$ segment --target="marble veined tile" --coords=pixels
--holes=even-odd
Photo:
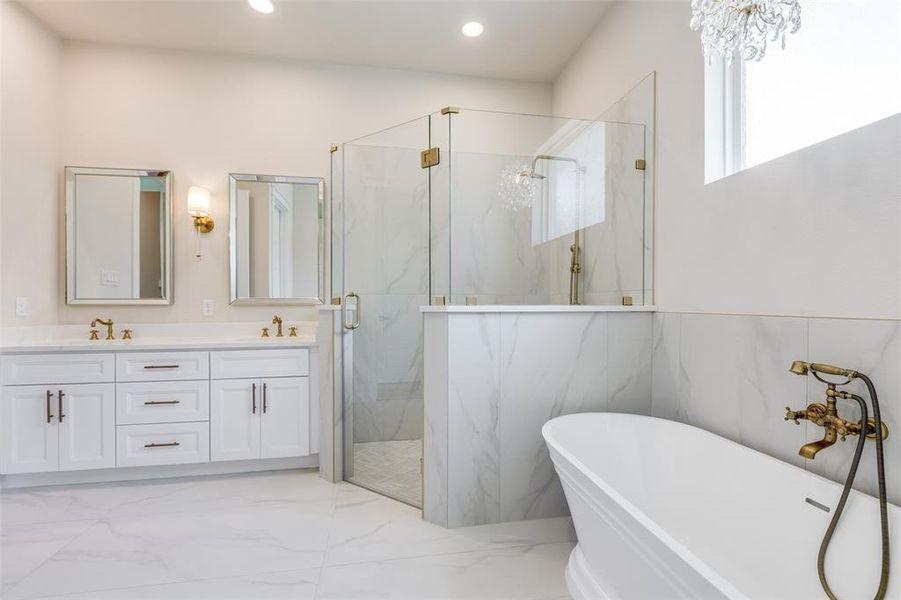
[[[448,527],[455,527],[497,522],[499,518],[499,459],[498,414],[500,391],[500,314],[474,313],[451,316],[449,324],[448,389]]]
[[[324,600],[375,598],[406,600],[446,599],[451,598],[462,600],[548,600],[565,596],[564,567],[573,546],[570,542],[518,547],[476,552],[468,552],[340,566],[326,567],[322,570],[317,597]]]
[[[313,568],[293,571],[287,571],[214,579],[189,581],[185,582],[55,596],[44,600],[174,600],[199,599],[246,600],[262,598],[302,600],[314,600],[320,569]]]
[[[803,429],[783,421],[785,404],[804,399],[806,392],[806,380],[787,371],[792,361],[806,355],[808,328],[807,319],[716,315],[682,314],[681,319],[681,361],[678,405],[674,412],[680,419],[786,461],[802,465],[797,449],[803,442]]]
[[[501,314],[501,374],[502,388],[500,418],[500,519],[506,521],[567,515],[564,496],[541,434],[541,428],[549,420],[562,414],[607,410],[607,313],[585,313],[551,314]]]
[[[339,494],[325,565],[334,565],[509,547],[573,541],[575,537],[570,518],[543,519],[519,523],[504,523],[452,529],[447,529],[422,520],[417,510],[360,488],[344,486]]]
[[[93,524],[93,520],[86,520],[10,526],[4,525],[0,534],[0,584],[6,586],[20,581]]]
[[[839,319],[810,319],[809,360],[856,369],[871,376],[877,391],[882,418],[891,431],[884,443],[888,500],[896,504],[901,503],[901,458],[901,366],[901,322],[891,321]],[[839,441],[835,445],[820,452],[815,459],[806,461],[806,467],[812,471],[840,482],[846,478],[857,440],[851,436],[846,442]],[[868,439],[853,486],[872,495],[877,495],[875,443]],[[825,402],[825,386],[810,376],[807,380],[807,402]],[[852,420],[860,420],[859,408],[856,402],[839,399],[838,406],[840,415]],[[871,407],[864,383],[856,381],[844,388],[863,397]],[[822,438],[824,429],[808,424],[806,442]],[[792,402],[794,408],[800,408],[801,397]]]
[[[305,502],[297,510],[246,507],[242,509],[117,518],[97,522],[21,581],[9,594],[10,600],[37,596],[120,588],[316,567],[322,564],[334,505],[332,501]]]
[[[607,363],[608,410],[636,414],[649,415],[651,410],[652,349],[653,313],[608,313],[607,318]]]
[[[179,478],[133,482],[129,485],[130,491],[119,505],[109,511],[107,517],[112,518],[125,516],[233,509],[244,507],[293,508],[304,502],[334,501],[336,490],[334,486],[320,477],[316,470],[301,471],[292,470],[197,478]]]
[[[679,411],[683,406],[679,398],[681,374],[680,340],[682,315],[678,313],[653,313],[653,344],[652,403],[651,416],[686,422],[686,416]]]
[[[0,492],[0,522],[4,527],[23,524],[92,519],[101,518],[118,505],[131,493],[131,485],[114,483],[89,486],[53,486],[22,489],[5,489]]]

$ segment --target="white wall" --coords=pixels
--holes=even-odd
[[[14,68],[27,83],[15,96],[27,116],[6,110],[12,84],[4,69],[4,198],[12,216],[4,216],[5,248],[18,248],[28,242],[48,256],[30,257],[28,266],[3,265],[3,325],[81,323],[101,313],[123,322],[185,322],[201,320],[201,299],[212,298],[216,303],[215,320],[257,320],[271,317],[272,308],[228,307],[227,176],[231,172],[328,177],[330,145],[452,105],[541,113],[550,110],[550,85],[361,67],[149,50],[71,42],[60,45],[14,8],[15,19],[4,25],[4,55],[28,63]],[[58,196],[61,192],[59,173],[64,165],[169,169],[175,174],[175,305],[134,308],[65,306],[57,286],[64,285],[64,255],[55,242],[64,223]],[[193,231],[185,207],[186,189],[193,184],[210,188],[216,229],[202,238],[203,261],[193,257]],[[33,155],[36,163],[7,185],[7,157]],[[14,318],[14,297],[25,295],[39,311],[27,320]],[[281,310],[285,319],[316,319],[315,309],[300,307]],[[19,136],[7,133],[6,120],[19,122]],[[43,182],[24,176],[39,169]],[[58,145],[54,134],[59,110]]]
[[[59,91],[60,43],[15,3],[0,2],[2,57],[0,95],[0,236],[0,320],[5,324],[25,325],[55,322],[61,297],[57,274],[57,254],[63,238],[56,226],[62,204],[58,202],[58,112],[57,100]],[[29,297],[29,316],[14,318],[16,296]]]
[[[689,1],[675,2],[623,2],[615,4],[554,84],[554,114],[594,117],[652,70],[657,72],[656,304],[666,311],[901,318],[901,175],[901,117],[893,117],[704,186],[704,68],[698,33],[689,29]]]

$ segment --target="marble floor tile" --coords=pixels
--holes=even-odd
[[[372,598],[405,600],[448,599],[475,599],[548,600],[566,595],[563,567],[573,547],[571,542],[499,549],[490,551],[470,552],[340,566],[326,567],[321,572],[317,599],[368,599]]]
[[[339,494],[325,564],[334,565],[520,546],[573,541],[575,537],[570,518],[543,519],[514,523],[504,523],[453,529],[448,529],[423,521],[418,510],[354,486],[344,486]]]
[[[214,579],[189,581],[177,583],[147,586],[48,597],[44,600],[174,600],[197,599],[254,600],[262,598],[275,599],[314,600],[320,569],[309,569]]]
[[[273,508],[293,508],[303,502],[334,501],[336,490],[335,486],[319,477],[318,472],[313,470],[300,471],[290,470],[198,478],[177,478],[132,483],[124,499],[105,516],[110,518],[145,515],[241,508],[247,506]]]
[[[331,521],[333,503],[327,500],[317,503],[307,502],[297,509],[255,507],[249,506],[241,509],[182,513],[110,519],[97,522],[24,579],[10,592],[10,600],[37,596],[118,588],[321,566]]]
[[[88,519],[87,521],[70,521],[22,525],[4,526],[0,532],[0,585],[12,587],[12,584],[19,582],[96,522]]]
[[[0,495],[0,524],[5,527],[14,525],[95,519],[102,518],[113,508],[119,505],[131,492],[131,487],[127,484],[100,484],[77,486],[54,486],[5,490]]]

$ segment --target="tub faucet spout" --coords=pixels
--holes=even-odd
[[[799,455],[807,459],[814,459],[818,452],[835,444],[837,437],[836,432],[834,428],[827,428],[824,435],[823,439],[805,444],[799,449]]]

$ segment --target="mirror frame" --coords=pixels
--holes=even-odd
[[[66,205],[66,303],[72,305],[173,305],[173,284],[174,280],[173,267],[173,180],[171,171],[138,169],[81,167],[67,166],[64,171]],[[165,255],[163,266],[165,273],[162,279],[162,298],[126,298],[114,299],[92,298],[76,298],[75,263],[76,242],[75,237],[75,208],[76,196],[75,175],[96,175],[142,177],[163,177],[166,197],[163,204],[166,214],[163,222],[165,230],[163,248]]]
[[[325,211],[324,200],[324,177],[282,176],[255,174],[229,173],[228,181],[229,197],[229,273],[230,305],[299,305],[312,306],[324,304],[324,273],[325,265],[324,242]],[[238,298],[237,293],[237,241],[235,233],[237,229],[237,197],[236,192],[237,184],[242,181],[269,183],[316,184],[318,193],[318,207],[319,221],[317,227],[317,279],[318,297],[273,298],[255,297]]]

